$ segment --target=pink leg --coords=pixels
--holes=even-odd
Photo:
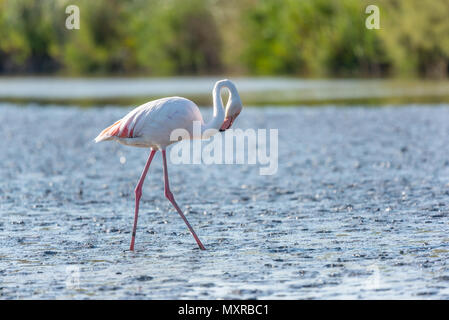
[[[132,238],[130,248],[131,252],[132,251],[134,250],[134,246],[136,233],[137,223],[138,218],[139,204],[142,193],[142,187],[147,173],[150,165],[154,156],[156,152],[156,150],[151,150],[151,152],[148,159],[144,169],[142,173],[138,183],[135,189],[135,212],[134,225],[132,233]]]
[[[164,174],[165,190],[165,194],[166,198],[170,201],[177,211],[186,224],[192,234],[198,245],[201,250],[205,250],[205,248],[197,236],[195,232],[186,218],[177,204],[172,193],[171,192],[169,186],[168,175],[166,157],[166,151],[162,149],[163,163]]]

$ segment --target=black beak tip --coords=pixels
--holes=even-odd
[[[219,129],[220,132],[224,132],[226,130],[224,129]]]

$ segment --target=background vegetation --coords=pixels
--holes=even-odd
[[[122,75],[164,76],[169,75],[197,75],[226,73],[244,75],[286,75],[319,77],[348,76],[398,76],[447,77],[449,57],[449,0],[424,1],[420,0],[282,0],[94,0],[0,0],[0,74],[7,74]],[[381,11],[380,30],[365,29],[365,7],[370,4],[377,4]],[[81,13],[81,30],[67,30],[65,7],[70,4],[79,5]]]

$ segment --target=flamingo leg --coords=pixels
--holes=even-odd
[[[177,211],[186,224],[188,228],[192,234],[198,245],[201,250],[205,250],[205,248],[201,242],[193,229],[176,202],[173,195],[170,190],[169,185],[167,166],[166,157],[166,151],[162,150],[163,163],[164,179],[164,189],[166,198],[170,201]]]
[[[130,249],[132,252],[134,250],[134,246],[136,233],[138,217],[140,199],[142,194],[142,188],[148,169],[156,152],[157,151],[152,149],[138,183],[135,189],[135,214],[134,223],[131,242]]]

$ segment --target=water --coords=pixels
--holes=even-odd
[[[241,128],[279,128],[279,169],[275,176],[260,176],[257,165],[169,165],[172,192],[208,250],[200,251],[181,219],[163,196],[161,155],[157,154],[150,168],[143,192],[135,252],[128,252],[133,218],[133,191],[149,152],[112,143],[93,144],[92,140],[99,131],[126,113],[129,109],[110,107],[85,109],[30,105],[20,106],[3,103],[0,107],[0,217],[0,294],[3,299],[31,298],[122,299],[345,299],[350,298],[449,299],[449,156],[449,109],[447,105],[412,105],[401,107],[365,108],[359,107],[245,108],[233,126]],[[210,116],[210,108],[201,111]]]
[[[118,103],[128,105],[146,102],[148,97],[157,98],[172,95],[178,95],[190,97],[202,105],[208,105],[212,102],[211,94],[215,81],[222,79],[217,77],[139,78],[64,78],[42,77],[37,78],[27,77],[0,77],[0,100],[33,102],[37,101],[63,103],[81,102],[85,105],[97,102]],[[238,88],[243,100],[247,104],[254,104],[258,105],[320,103],[333,102],[340,103],[391,103],[406,103],[420,101],[449,102],[449,81],[364,79],[342,79],[338,80],[282,78],[259,77],[261,78],[232,78]]]

